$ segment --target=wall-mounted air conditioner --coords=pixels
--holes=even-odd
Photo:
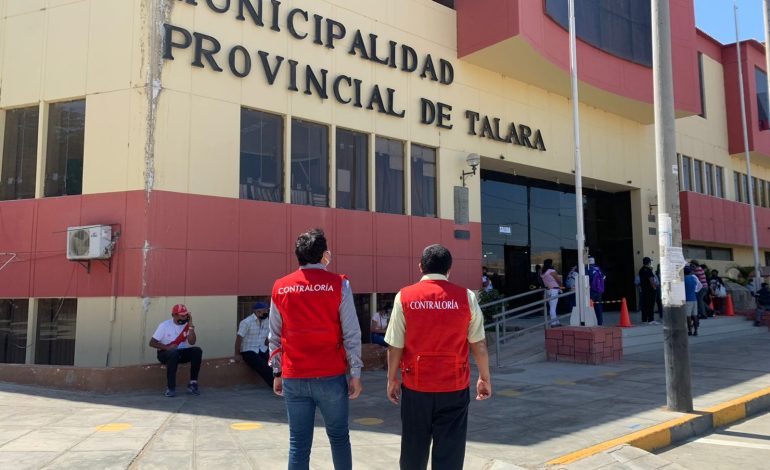
[[[67,231],[67,259],[74,260],[109,259],[112,255],[112,226],[100,225],[98,226],[68,227]]]

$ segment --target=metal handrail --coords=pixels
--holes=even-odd
[[[541,328],[548,329],[550,325],[548,317],[548,301],[552,299],[544,288],[535,290],[493,301],[480,306],[482,308],[499,305],[501,312],[492,316],[493,322],[485,325],[485,329],[494,326],[496,335],[495,341],[496,361],[497,367],[500,367],[500,350],[503,343],[522,335],[528,331]],[[542,308],[544,317],[544,321],[535,325],[509,333],[507,331],[507,322],[521,318],[538,312]],[[520,306],[506,310],[505,303],[514,300],[535,294],[540,292],[543,296],[542,299]],[[555,298],[557,299],[576,294],[573,290],[558,294]],[[558,318],[566,317],[571,314],[565,314]]]

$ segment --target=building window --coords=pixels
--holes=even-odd
[[[9,363],[24,364],[26,359],[27,339],[28,307],[29,303],[28,299],[0,299],[0,363]]]
[[[766,207],[768,206],[767,195],[767,182],[763,180],[758,180],[759,188],[759,200],[758,205],[761,205],[762,207]]]
[[[341,209],[368,210],[368,174],[369,170],[368,161],[368,138],[366,134],[341,129],[337,129],[336,136],[336,145],[337,149],[336,160],[336,207]]]
[[[715,193],[716,197],[723,198],[725,197],[724,188],[724,169],[720,166],[715,166]]]
[[[741,176],[739,172],[734,172],[734,178],[733,185],[734,183],[735,198],[734,196],[735,201],[739,202],[743,202],[743,195],[741,191]]]
[[[692,171],[692,158],[682,155],[681,160],[682,160],[681,171],[681,190],[686,191],[692,191],[692,181],[691,177]]]
[[[747,175],[743,174],[741,174],[741,188],[742,202],[744,202],[748,203],[749,201],[748,178]]]
[[[376,188],[375,195],[377,212],[397,214],[405,214],[404,196],[404,146],[403,142],[377,136],[375,144],[375,180]]]
[[[713,247],[689,245],[683,245],[684,257],[687,259],[709,260],[722,261],[733,261],[733,256],[732,249],[726,248]]]
[[[245,108],[241,108],[240,164],[239,191],[241,199],[259,200],[274,202],[283,202],[283,117]]]
[[[63,365],[74,365],[75,341],[77,309],[77,299],[39,299],[38,304],[38,313],[36,339],[35,364]]]
[[[704,167],[705,179],[705,193],[711,196],[715,196],[714,183],[714,169],[713,164],[709,163],[705,163]]]
[[[768,116],[770,115],[770,106],[768,100],[768,87],[767,74],[755,66],[755,74],[758,114],[758,124],[760,130],[766,130],[770,129],[770,124]]]
[[[434,0],[434,2],[438,3],[452,9],[454,9],[455,0]]]
[[[436,184],[436,149],[413,144],[411,148],[411,214],[415,216],[433,217],[437,217]]]
[[[2,184],[0,188],[0,200],[8,200],[34,198],[35,196],[39,108],[37,106],[6,111],[6,117],[2,161],[2,167],[0,177]]]
[[[295,204],[328,207],[328,130],[326,126],[294,119],[292,123],[291,147],[291,203]]]
[[[240,324],[240,322],[251,314],[253,305],[257,302],[263,302],[269,306],[271,302],[271,299],[269,295],[264,295],[262,296],[238,296],[237,301],[237,310],[236,325]]]
[[[699,85],[701,108],[700,117],[706,118],[706,96],[705,92],[704,71],[704,56],[702,52],[698,52],[698,61],[699,81]]]
[[[652,65],[651,2],[637,1],[613,1],[575,0],[576,34],[580,39],[610,54],[648,67]],[[568,29],[568,6],[565,0],[546,0],[545,5],[548,16],[565,29]]]
[[[702,172],[703,165],[702,161],[695,159],[693,162],[693,171],[694,191],[700,193],[704,193],[703,174],[703,170]]]
[[[761,204],[760,191],[759,187],[759,183],[756,177],[752,177],[752,184],[753,204],[757,206]]]
[[[48,197],[70,195],[78,195],[82,193],[83,156],[84,152],[85,110],[85,100],[51,104],[49,109],[48,134],[46,153],[44,196]]]
[[[370,343],[371,329],[371,294],[365,293],[367,294],[354,294],[353,298],[360,327],[362,343]]]

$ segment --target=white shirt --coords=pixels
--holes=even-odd
[[[186,324],[181,325],[174,323],[173,319],[170,319],[160,323],[152,337],[164,345],[167,345],[174,341],[181,333],[185,329]],[[186,340],[178,345],[178,349],[182,349],[190,347],[190,346]]]
[[[375,312],[372,316],[372,323],[376,324],[381,330],[386,330],[389,320],[389,314],[382,314],[379,312]]]
[[[267,318],[260,320],[255,314],[251,314],[240,322],[237,333],[242,339],[240,352],[251,351],[259,353],[266,352],[269,347],[265,344],[268,337],[269,329],[269,319]]]

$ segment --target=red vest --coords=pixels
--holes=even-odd
[[[290,378],[306,378],[325,377],[345,374],[347,367],[346,353],[344,348],[339,310],[342,297],[342,284],[345,277],[322,269],[300,269],[274,282],[272,300],[282,316],[281,349],[282,355],[281,362],[282,376]]]
[[[401,365],[403,385],[410,389],[423,392],[446,392],[462,390],[469,387],[470,375],[468,359],[469,353],[469,344],[467,339],[471,316],[466,288],[439,279],[419,282],[400,291],[400,298],[405,318],[405,342]]]

